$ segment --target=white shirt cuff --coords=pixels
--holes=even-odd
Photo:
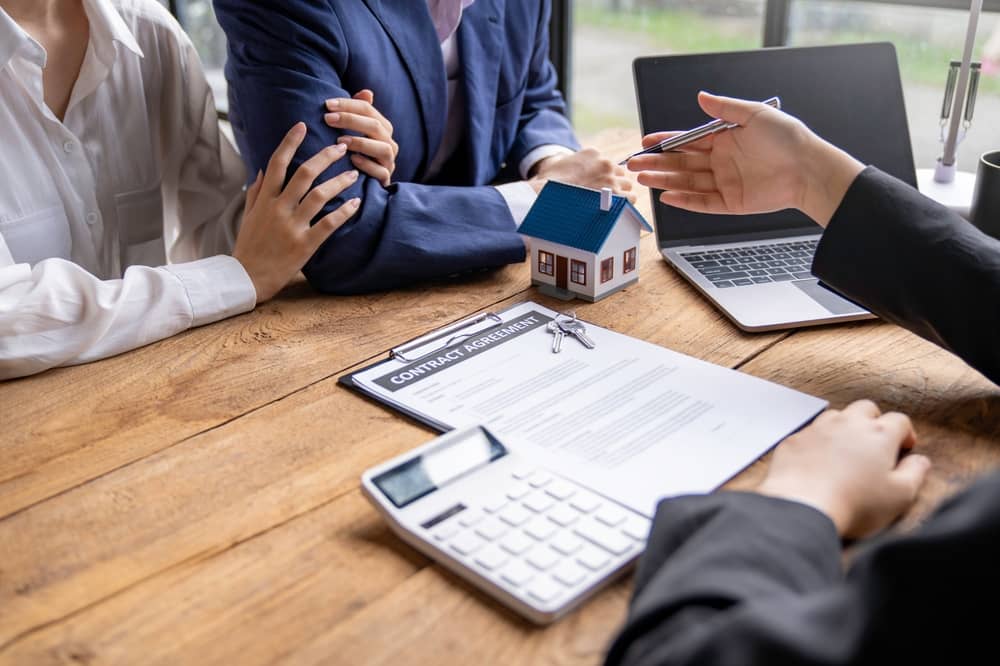
[[[200,326],[253,310],[256,304],[256,291],[249,276],[239,261],[231,256],[219,255],[203,259],[167,266],[166,269],[178,278],[184,286],[192,309],[192,327]]]
[[[531,170],[537,163],[546,158],[558,155],[572,154],[574,151],[567,147],[556,144],[544,144],[530,151],[520,162],[518,167],[520,175],[523,179],[527,179]]]
[[[499,185],[495,187],[504,199],[518,229],[537,199],[537,195],[533,187],[523,180]]]

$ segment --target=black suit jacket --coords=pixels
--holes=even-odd
[[[661,502],[636,581],[636,590],[626,625],[610,649],[607,664],[652,665],[687,664],[736,666],[798,664],[1000,664],[997,611],[1000,600],[1000,476],[992,476],[945,503],[925,525],[907,536],[876,539],[859,555],[848,574],[842,574],[840,543],[832,522],[825,515],[803,504],[741,492],[677,498]],[[878,314],[949,349],[997,382],[1000,378],[1000,243],[895,179],[869,167],[853,184],[819,244],[813,270],[822,280]]]

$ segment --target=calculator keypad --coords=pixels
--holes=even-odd
[[[564,479],[558,478],[543,470],[518,469],[509,478],[508,487],[431,529],[434,540],[472,569],[533,606],[550,605],[561,599],[569,599],[604,576],[644,547],[650,525],[646,518]]]

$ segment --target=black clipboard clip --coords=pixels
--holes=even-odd
[[[487,321],[492,321],[498,325],[503,323],[503,319],[495,313],[488,312],[481,315],[464,320],[442,330],[432,337],[420,336],[414,338],[391,350],[389,355],[391,359],[407,363],[417,363],[435,355],[453,345],[475,335],[480,331],[455,335],[457,332]],[[448,338],[443,344],[434,348],[419,356],[411,358],[408,354],[443,338]]]

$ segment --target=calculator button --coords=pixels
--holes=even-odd
[[[578,565],[569,561],[565,561],[555,568],[552,572],[553,579],[554,578],[568,587],[576,586],[583,581],[586,576],[586,571]]]
[[[531,547],[535,542],[521,531],[511,531],[501,542],[501,547],[514,555],[521,555]]]
[[[583,522],[575,528],[574,532],[588,541],[616,555],[622,555],[632,548],[634,542],[619,532],[611,529],[595,521],[588,520]]]
[[[562,532],[553,539],[550,543],[551,547],[564,555],[571,555],[577,551],[583,546],[583,542],[579,538],[568,532]]]
[[[568,499],[576,493],[576,488],[571,484],[560,479],[557,479],[545,488],[545,492],[551,496],[561,501]]]
[[[502,510],[509,503],[508,498],[502,495],[498,495],[491,498],[484,502],[483,507],[488,513],[496,513]]]
[[[555,504],[556,500],[542,492],[537,491],[526,497],[523,501],[524,506],[533,511],[539,513],[545,512]]]
[[[596,571],[602,568],[608,564],[610,560],[610,556],[602,550],[592,546],[588,546],[578,554],[576,558],[578,562],[588,569]]]
[[[542,488],[549,484],[552,480],[552,476],[544,472],[540,471],[537,472],[528,479],[529,484],[534,488]]]
[[[579,520],[580,514],[572,509],[565,505],[558,505],[549,512],[546,516],[553,522],[562,527],[567,527]]]
[[[462,555],[469,555],[480,549],[485,543],[481,538],[470,532],[464,532],[453,539],[450,543],[450,547],[458,553]]]
[[[485,516],[481,511],[472,511],[460,517],[459,521],[462,526],[470,527],[475,525],[482,521]]]
[[[512,473],[513,478],[520,480],[524,480],[536,473],[536,468],[516,468]]]
[[[516,560],[508,565],[501,573],[501,578],[506,582],[517,587],[521,587],[534,578],[536,572],[520,561]]]
[[[539,601],[544,602],[548,602],[554,599],[562,592],[562,588],[548,577],[539,577],[532,583],[528,589],[528,594]]]
[[[511,558],[508,554],[495,547],[491,547],[484,549],[476,556],[475,560],[477,564],[490,571],[496,570],[505,564]]]
[[[602,503],[600,498],[591,493],[582,492],[575,495],[570,501],[571,506],[581,512],[587,514],[591,513],[597,509]]]
[[[540,541],[543,541],[551,537],[558,529],[556,525],[543,517],[537,517],[525,526],[524,531],[530,536]]]
[[[518,500],[524,497],[531,492],[531,488],[526,484],[516,484],[509,489],[506,494],[509,499]]]
[[[525,523],[532,515],[528,510],[519,505],[509,505],[504,511],[499,514],[500,519],[508,524],[516,527]]]
[[[480,536],[490,541],[493,541],[504,535],[508,529],[508,527],[493,517],[477,525],[475,532]]]
[[[623,533],[632,538],[639,541],[645,541],[648,537],[650,526],[649,520],[633,515],[625,524],[621,529]]]
[[[560,558],[558,554],[551,549],[545,546],[541,546],[530,553],[527,558],[527,562],[537,569],[544,571],[552,567]]]
[[[610,527],[614,527],[619,525],[625,521],[626,516],[625,512],[610,504],[606,504],[599,509],[595,514],[595,518],[599,521]]]
[[[458,521],[449,521],[442,525],[432,532],[434,539],[441,541],[446,541],[456,535],[461,529],[457,522]]]

